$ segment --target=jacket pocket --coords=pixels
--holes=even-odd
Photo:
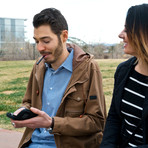
[[[65,109],[65,116],[73,117],[77,117],[83,114],[84,110],[84,100],[83,100],[79,97],[75,97],[71,98],[68,98],[66,102]]]

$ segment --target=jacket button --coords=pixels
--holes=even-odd
[[[82,115],[78,116],[81,118],[84,116]]]
[[[80,101],[82,99],[79,97],[78,96],[77,101]]]
[[[37,90],[36,92],[37,96],[39,94],[39,90]]]

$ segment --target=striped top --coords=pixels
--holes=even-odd
[[[139,123],[142,117],[143,105],[145,98],[146,90],[148,87],[148,76],[145,76],[133,70],[124,88],[124,91],[121,106],[121,112],[123,116],[124,120],[124,126],[122,130],[122,135],[123,139],[127,139],[132,133]],[[136,147],[143,144],[143,130],[141,125],[131,140],[129,141],[128,146],[131,147]]]

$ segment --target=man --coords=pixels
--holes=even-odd
[[[106,117],[106,112],[105,101],[102,86],[102,80],[99,68],[92,56],[86,53],[76,45],[65,44],[68,38],[68,25],[63,15],[57,10],[53,8],[49,8],[42,11],[34,16],[33,22],[34,28],[34,37],[38,50],[44,59],[34,65],[23,101],[22,108],[18,109],[14,114],[16,115],[26,107],[39,116],[21,121],[15,120],[11,120],[15,128],[27,127],[18,148],[82,148],[98,148],[102,138],[102,134]]]

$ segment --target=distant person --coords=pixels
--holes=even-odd
[[[26,107],[39,116],[22,121],[12,120],[11,121],[15,128],[27,127],[18,148],[90,148],[98,148],[101,142],[103,133],[106,116],[106,108],[102,85],[102,77],[98,65],[95,61],[92,56],[85,52],[77,46],[71,44],[65,45],[68,38],[68,26],[64,16],[60,12],[60,11],[54,8],[49,8],[42,11],[34,16],[33,22],[34,30],[34,37],[36,44],[38,50],[42,56],[42,60],[37,61],[33,67],[26,92],[23,101],[22,107],[13,113],[16,115]]]
[[[130,7],[127,13],[124,30],[119,34],[119,38],[123,39],[124,45],[124,53],[134,56],[126,61],[120,64],[117,68],[115,75],[115,80],[113,97],[110,109],[108,115],[104,133],[103,140],[101,144],[101,148],[122,148],[129,147],[148,148],[148,4],[141,4],[143,5],[138,5]]]

